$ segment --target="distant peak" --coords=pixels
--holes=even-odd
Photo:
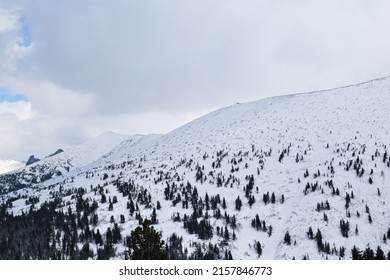
[[[105,132],[104,132],[97,137],[98,138],[125,138],[129,136],[127,135],[119,134],[111,131],[107,131]]]
[[[35,157],[34,155],[31,155],[27,161],[26,164],[26,166],[30,165],[36,162],[40,161],[40,159]]]
[[[57,151],[52,154],[51,154],[47,157],[51,157],[54,156],[63,152],[63,149],[57,149]]]

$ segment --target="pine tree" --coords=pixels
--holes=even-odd
[[[324,245],[322,239],[322,234],[320,230],[318,228],[317,231],[315,238],[317,243],[318,250],[319,252],[324,251]]]
[[[238,196],[235,202],[235,206],[236,210],[240,211],[242,206],[242,202],[239,196]]]
[[[288,244],[286,245],[291,245],[291,238],[288,231],[287,231],[284,237],[284,243]]]
[[[262,254],[262,247],[260,242],[258,240],[256,243],[256,251],[258,255],[259,258]]]
[[[273,205],[276,201],[276,198],[274,192],[272,192],[271,198],[271,202]]]
[[[385,254],[381,248],[379,247],[381,246],[378,246],[376,252],[375,259],[378,260],[384,260],[386,259]]]
[[[168,255],[164,247],[164,241],[161,240],[161,234],[156,231],[149,220],[145,219],[141,228],[140,226],[131,232],[131,234],[127,239],[127,244],[129,251],[130,259],[137,260],[163,260],[168,258]]]
[[[361,252],[355,245],[352,250],[352,260],[359,260],[363,257],[361,257]]]
[[[122,237],[121,232],[117,223],[115,223],[112,232],[113,239],[113,243],[117,243],[121,241],[122,239]]]
[[[222,208],[225,209],[226,209],[227,205],[226,207],[226,201],[224,197],[222,203]]]
[[[328,217],[326,213],[324,213],[323,216],[325,222],[328,222]]]
[[[345,247],[341,246],[343,247],[340,247],[339,251],[339,255],[341,258],[345,257]]]
[[[224,236],[225,240],[229,240],[230,237],[229,232],[227,227],[225,225]]]
[[[346,193],[345,202],[345,208],[348,209],[349,207],[349,206],[351,199],[349,193]]]
[[[314,235],[313,231],[311,227],[309,227],[307,234],[308,238],[310,239],[314,239]]]
[[[153,208],[152,214],[151,217],[151,224],[156,224],[158,223],[156,211],[156,208]]]

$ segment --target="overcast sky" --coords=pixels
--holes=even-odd
[[[336,87],[390,75],[390,1],[384,0],[315,0],[252,0],[235,1],[223,0],[163,0],[114,0],[69,0],[63,1],[41,0],[0,0],[0,159],[26,160],[29,155],[43,156],[70,145],[75,145],[109,130],[124,134],[147,133],[166,133],[191,120],[213,110],[236,103],[261,99],[266,97]]]

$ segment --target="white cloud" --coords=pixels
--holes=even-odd
[[[2,116],[5,114],[11,114],[15,116],[16,116],[17,120],[22,121],[30,120],[34,117],[36,113],[33,111],[30,103],[25,101],[20,101],[16,102],[12,102],[14,103],[6,102],[1,102],[0,105],[0,116]]]
[[[62,87],[47,80],[40,80],[37,78],[34,80],[7,75],[1,76],[0,74],[0,81],[2,81],[11,87],[14,91],[25,93],[29,100],[33,105],[35,110],[39,111],[42,114],[49,115],[53,117],[59,117],[59,118],[72,116],[75,117],[85,115],[95,111],[95,102],[93,94],[73,91]]]
[[[18,16],[13,13],[3,8],[0,3],[0,34],[5,33],[6,33],[13,30],[18,23]]]
[[[358,82],[390,74],[390,40],[388,36],[390,2],[377,0],[319,1],[264,1],[199,0],[187,1],[169,0],[165,1],[89,0],[82,1],[20,0],[3,0],[0,6],[0,85],[25,96],[30,107],[18,115],[11,105],[1,105],[0,133],[7,133],[8,142],[0,141],[0,156],[11,151],[19,157],[29,151],[20,148],[27,145],[31,152],[77,143],[104,130],[112,130],[122,133],[166,132],[207,111],[239,102],[254,100],[273,95],[308,91]],[[32,45],[20,45],[23,24],[28,25]],[[44,139],[45,146],[35,139]]]

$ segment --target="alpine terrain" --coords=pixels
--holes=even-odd
[[[18,169],[18,168],[23,166],[24,165],[20,162],[13,160],[0,160],[0,174],[6,173],[13,170]]]
[[[360,84],[329,90],[269,98],[249,103],[237,104],[212,112],[165,135],[136,135],[128,136],[106,133],[93,140],[0,175],[0,259],[134,259],[131,235],[148,220],[164,242],[163,249],[171,259],[390,259],[390,78],[382,78]]]

